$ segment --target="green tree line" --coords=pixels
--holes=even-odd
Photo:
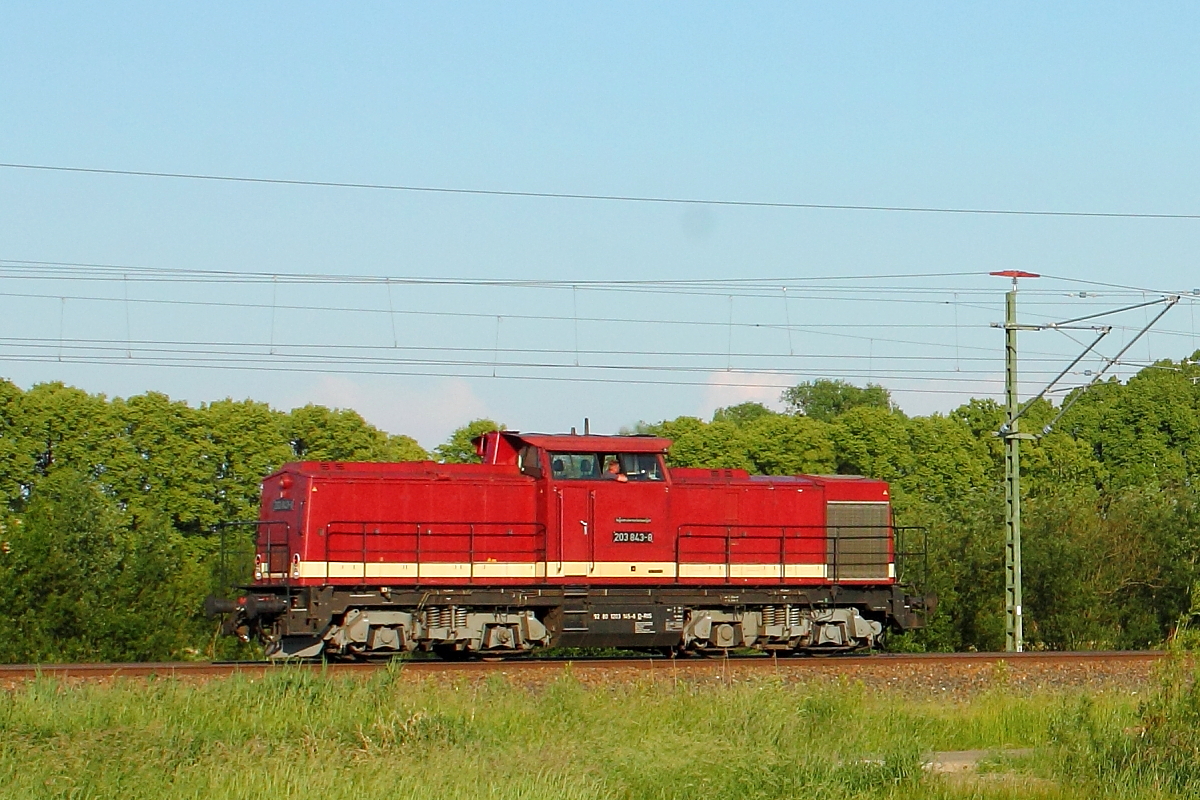
[[[387,435],[351,411],[309,406],[283,412],[253,401],[221,401],[194,407],[156,393],[114,400],[53,382],[26,390],[0,380],[0,661],[163,659],[232,655],[200,612],[203,596],[233,581],[216,532],[221,522],[256,518],[260,479],[287,460],[473,460],[472,435],[503,427],[488,419],[468,422],[429,455],[410,437]],[[1161,642],[1189,603],[1189,591],[1200,579],[1200,501],[1200,371],[1189,360],[1160,362],[1127,381],[1102,383],[1084,394],[1049,434],[1023,445],[1026,638],[1031,646],[1058,649],[1146,647]],[[758,474],[861,474],[890,481],[897,524],[927,528],[930,542],[924,588],[940,598],[929,628],[897,646],[934,649],[997,649],[1003,646],[1003,453],[998,431],[1004,410],[992,400],[973,400],[948,413],[909,417],[882,388],[819,379],[786,390],[781,413],[752,402],[718,410],[709,421],[687,416],[637,427],[675,440],[668,457],[673,465],[740,468]],[[1044,400],[1031,407],[1022,430],[1039,431],[1058,411]],[[250,534],[243,529],[232,537],[248,547]]]
[[[1049,433],[1022,444],[1024,612],[1027,645],[1034,648],[1069,649],[1143,648],[1162,642],[1189,605],[1189,594],[1200,579],[1200,371],[1193,358],[1177,363],[1162,360],[1125,382],[1109,381],[1084,392]],[[995,435],[1005,419],[1004,409],[993,400],[973,400],[946,414],[905,416],[882,386],[859,388],[837,381],[817,380],[786,390],[782,414],[753,402],[718,410],[710,421],[689,417],[638,426],[640,431],[674,438],[670,459],[675,465],[739,468],[762,474],[859,474],[890,481],[896,524],[928,529],[928,567],[924,585],[940,602],[928,629],[902,643],[916,648],[997,650],[1004,646],[1004,466],[1002,441]],[[1037,401],[1022,420],[1022,431],[1040,432],[1059,411],[1047,401]]]
[[[10,662],[61,660],[145,660],[227,654],[232,642],[215,640],[213,624],[199,613],[204,596],[248,575],[244,557],[240,577],[225,569],[250,547],[250,529],[236,529],[226,538],[217,535],[219,523],[257,518],[260,479],[288,460],[423,460],[430,456],[409,436],[391,436],[366,423],[357,413],[310,405],[285,413],[258,402],[224,400],[195,408],[157,393],[112,400],[57,383],[40,384],[27,391],[0,380],[0,495],[4,506],[0,534],[0,660]]]

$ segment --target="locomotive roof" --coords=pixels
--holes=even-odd
[[[505,436],[536,447],[559,452],[656,453],[665,453],[673,443],[670,439],[650,436],[579,435],[561,434],[522,434],[514,432],[505,432]]]

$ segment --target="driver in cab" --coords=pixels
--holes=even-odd
[[[606,471],[605,478],[611,480],[615,480],[619,482],[628,482],[628,476],[621,471],[621,467],[618,460],[614,459],[606,465]]]

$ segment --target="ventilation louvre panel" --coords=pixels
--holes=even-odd
[[[887,580],[889,576],[889,547],[890,533],[888,504],[873,502],[830,502],[827,507],[827,560],[830,579],[835,580]]]

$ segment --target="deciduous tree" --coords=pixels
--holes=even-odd
[[[864,387],[859,387],[842,380],[818,379],[801,383],[784,391],[781,398],[789,413],[802,415],[826,422],[853,408],[860,407],[878,408],[891,411],[894,407],[889,392],[881,385],[869,383]]]
[[[480,459],[476,451],[473,441],[476,437],[492,431],[505,430],[505,426],[489,419],[477,419],[455,430],[446,442],[434,448],[434,454],[438,460],[447,463],[479,463]]]

